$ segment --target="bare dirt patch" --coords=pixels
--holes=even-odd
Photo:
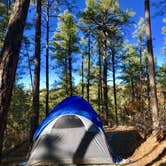
[[[109,144],[112,146],[112,149],[115,154],[120,156],[126,159],[126,164],[122,164],[124,165],[131,166],[166,166],[166,133],[162,130],[160,130],[156,132],[151,135],[146,139],[143,139],[137,130],[132,127],[123,126],[120,126],[111,128],[105,126],[108,137],[110,136]],[[112,138],[111,138],[110,134],[113,134]]]

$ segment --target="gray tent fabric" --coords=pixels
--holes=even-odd
[[[82,116],[72,115],[64,115],[55,119],[49,124],[46,127],[35,141],[31,151],[29,159],[26,166],[37,165],[41,165],[64,164],[91,164],[89,165],[98,164],[112,164],[113,162],[105,136],[104,132],[99,129],[94,123]]]

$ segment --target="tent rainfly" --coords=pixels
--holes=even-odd
[[[67,165],[78,164],[97,165],[104,164],[112,164],[113,160],[106,139],[103,128],[102,122],[97,114],[89,104],[85,100],[80,97],[76,96],[72,96],[65,99],[56,106],[48,115],[39,126],[36,131],[33,139],[34,143],[27,162],[27,166],[42,165],[59,165],[63,164]]]

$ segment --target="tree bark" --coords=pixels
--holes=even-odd
[[[30,141],[32,141],[34,133],[39,123],[39,91],[40,85],[40,61],[41,43],[40,44],[41,36],[41,0],[38,0],[37,2],[36,19],[36,26],[35,43],[35,56],[34,63],[35,61],[34,78],[33,97],[32,101],[32,105],[31,122],[30,137]]]
[[[99,60],[98,58],[99,67],[98,80],[98,111],[101,112],[102,97],[102,70],[101,55],[101,51],[100,44],[97,46],[99,47],[98,50],[98,56]]]
[[[67,54],[64,61],[64,68],[65,82],[65,89],[66,97],[69,95],[68,88],[69,90],[68,85],[68,61]]]
[[[143,74],[142,59],[142,50],[141,52],[142,48],[140,44],[139,48],[139,52],[140,64],[139,63],[140,67],[140,73],[138,74],[140,74],[139,78],[140,76],[139,81],[139,94],[140,108],[140,112],[144,111],[143,110],[143,93],[142,95],[143,91],[142,89],[143,87],[142,77],[143,78],[142,76]]]
[[[154,62],[153,49],[152,45],[151,28],[150,13],[150,9],[149,0],[144,0],[145,10],[146,26],[147,45],[148,55],[147,55],[149,66],[149,74],[150,88],[151,104],[152,119],[153,123],[153,128],[154,130],[158,128],[159,128],[159,122],[158,107],[157,92],[155,80],[155,69]]]
[[[68,55],[68,59],[69,65],[68,63],[69,71],[69,78],[70,92],[70,96],[74,95],[73,94],[73,90],[72,79],[72,61],[71,48],[70,44],[71,44],[69,41]]]
[[[16,70],[18,62],[21,43],[24,28],[29,6],[30,1],[28,0],[16,0],[14,5],[14,9],[9,21],[8,27],[3,47],[0,56],[0,157],[1,159],[2,150],[3,146],[4,132],[6,128],[7,118],[11,100],[13,87],[15,79]]]
[[[82,98],[84,98],[84,56],[82,54],[82,63],[81,68],[82,72],[81,70],[81,74],[82,80],[81,78],[82,81],[81,85],[82,83]]]
[[[45,99],[46,97],[45,106],[45,111],[46,117],[49,111],[49,103],[48,105],[49,101],[49,9],[50,3],[49,5],[49,0],[47,1],[46,14],[47,14],[46,17],[47,17],[46,20],[46,94]]]
[[[103,77],[102,75],[103,79],[103,103],[104,119],[104,123],[107,124],[108,124],[108,87],[107,82],[108,66],[108,62],[107,47],[107,37],[106,32],[104,32],[103,41]]]
[[[91,57],[90,59],[91,53],[91,45],[90,41],[91,43],[90,35],[91,35],[89,31],[88,42],[88,69],[87,82],[87,101],[89,102],[90,86],[90,69]]]
[[[115,73],[116,75],[115,70],[115,52],[113,48],[112,51],[112,65],[113,79],[113,87],[114,101],[114,105],[115,115],[116,125],[118,125],[118,119],[117,104],[117,97],[116,84],[116,80]]]
[[[32,71],[31,66],[30,57],[28,52],[28,48],[26,46],[26,53],[28,61],[28,66],[29,72],[31,83],[31,87],[33,90],[33,82]]]
[[[107,69],[108,67],[107,56],[102,57],[104,58],[103,61],[103,103],[104,117],[105,124],[109,123],[108,122],[108,93],[107,78]]]

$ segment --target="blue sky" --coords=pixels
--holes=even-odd
[[[160,65],[166,62],[166,58],[162,54],[161,48],[162,48],[164,42],[164,38],[161,30],[164,25],[163,21],[163,17],[153,17],[155,12],[156,12],[156,8],[152,7],[151,6],[151,11],[152,19],[151,17],[152,30],[153,40],[154,54],[157,59],[157,64]],[[137,24],[141,16],[142,17],[144,18],[144,0],[119,0],[120,7],[123,9],[130,9],[135,12],[135,16],[131,19]],[[41,72],[41,84],[40,82],[41,88],[44,88],[45,86],[45,52],[42,52],[42,56],[41,61],[42,61]],[[54,82],[57,78],[56,71],[56,69],[53,71],[50,66],[50,88]],[[76,0],[77,4],[76,3],[76,8],[80,10],[85,8],[85,0]],[[127,37],[130,41],[135,42],[137,42],[132,39],[132,34],[134,30],[134,26],[135,25],[131,26],[129,31],[128,32]],[[24,83],[25,83],[27,88],[31,88],[30,83],[29,75],[28,75],[24,77]],[[52,27],[55,31],[57,21],[55,18],[52,24]],[[43,31],[42,30],[42,34],[45,39],[45,32]],[[31,19],[32,14],[27,18]],[[51,37],[53,33],[51,33],[50,36]],[[78,79],[78,75],[76,79],[77,81]],[[35,33],[31,31],[31,33],[32,33],[34,34]],[[158,0],[154,0],[152,1],[156,1]],[[33,51],[32,54],[34,54]],[[50,61],[52,61],[51,58]]]
[[[163,17],[159,16],[158,17],[154,17],[154,16],[156,12],[156,8],[152,5],[151,6],[151,24],[153,39],[154,54],[157,58],[157,64],[160,65],[164,63],[164,59],[166,63],[166,59],[162,53],[161,49],[163,45],[164,41],[164,39],[162,33],[162,28],[164,25],[163,21]],[[119,0],[119,4],[122,9],[129,9],[135,12],[135,16],[131,19],[137,24],[140,18],[141,17],[145,18],[144,13],[144,0]],[[85,8],[85,0],[76,0],[80,8]],[[129,34],[128,33],[129,38],[131,37],[132,39],[132,33],[134,30],[134,24],[133,26],[133,30],[131,26],[131,30]],[[158,2],[158,0],[151,0],[151,2]]]
[[[162,56],[162,51],[161,49],[163,45],[164,41],[164,39],[162,33],[162,28],[164,25],[163,21],[163,17],[159,16],[158,17],[154,17],[155,13],[156,13],[156,9],[155,7],[151,5],[151,24],[153,39],[153,45],[154,49],[153,49],[155,57],[157,58],[157,64],[160,65],[164,63],[164,60],[166,63],[166,58],[163,54]],[[133,18],[136,23],[139,21],[140,17],[143,17],[144,19],[144,0],[119,0],[120,6],[125,9],[132,9],[135,13],[135,17]],[[153,2],[157,2],[157,0],[153,0]]]

